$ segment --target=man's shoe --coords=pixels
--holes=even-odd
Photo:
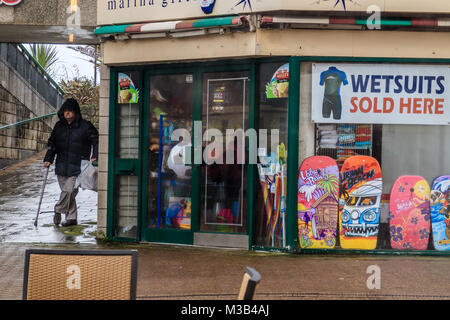
[[[61,213],[55,213],[53,219],[54,224],[57,226],[61,223]]]
[[[61,225],[64,227],[73,226],[73,225],[77,225],[77,220],[66,220],[68,221],[64,221]]]

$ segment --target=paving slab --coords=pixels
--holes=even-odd
[[[137,300],[235,300],[237,296],[246,266],[251,266],[260,272],[262,279],[254,299],[261,300],[396,300],[450,300],[450,258],[444,257],[353,256],[349,257],[269,253],[230,249],[153,244],[144,243],[136,244],[107,243],[103,244],[53,244],[47,245],[10,243],[0,245],[0,299],[21,299],[22,295],[24,257],[26,248],[75,249],[88,250],[103,249],[133,249],[138,251],[138,267]],[[372,289],[367,286],[374,283],[369,279],[374,273],[369,270],[371,266],[379,267],[380,289]]]
[[[25,250],[29,248],[74,249],[92,250],[99,249],[134,249],[138,251],[137,300],[233,300],[237,298],[245,267],[250,266],[261,272],[262,280],[257,289],[255,299],[262,300],[450,300],[450,256],[433,256],[341,254],[302,254],[265,252],[231,249],[145,243],[100,242],[95,239],[97,208],[97,196],[95,192],[81,191],[77,198],[79,205],[79,223],[83,228],[75,230],[52,226],[52,213],[40,215],[38,227],[33,225],[38,203],[39,192],[43,177],[42,154],[0,172],[0,300],[17,300],[22,298],[22,292]],[[59,195],[59,188],[54,173],[50,172],[42,206],[42,211],[51,210]]]

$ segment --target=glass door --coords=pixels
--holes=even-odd
[[[186,74],[156,75],[149,76],[149,85],[147,111],[147,147],[144,163],[147,181],[144,199],[146,199],[145,237],[147,241],[158,241],[184,243],[192,243],[191,220],[192,201],[191,192],[192,169],[190,155],[193,118],[193,74],[185,73]]]
[[[239,72],[203,73],[203,106],[202,110],[203,142],[203,163],[201,172],[200,209],[200,231],[236,233],[247,233],[246,201],[247,189],[247,167],[246,163],[248,146],[244,133],[248,128],[249,105],[249,72]]]

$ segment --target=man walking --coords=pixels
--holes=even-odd
[[[60,197],[54,208],[54,224],[58,226],[61,222],[61,214],[65,214],[66,218],[62,225],[63,226],[77,225],[77,207],[75,199],[78,192],[78,186],[75,186],[76,179],[81,171],[81,161],[84,160],[96,161],[98,156],[98,132],[91,122],[83,119],[81,113],[79,105],[75,99],[69,98],[63,104],[58,112],[59,121],[55,125],[48,141],[48,149],[44,159],[44,167],[49,167],[53,162],[56,155],[55,171],[61,191]]]

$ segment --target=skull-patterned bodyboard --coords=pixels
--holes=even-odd
[[[339,233],[340,247],[344,249],[356,249],[371,250],[376,248],[379,228],[381,208],[382,184],[382,175],[381,168],[377,160],[374,157],[357,155],[346,159],[341,169],[341,191],[339,205]]]

